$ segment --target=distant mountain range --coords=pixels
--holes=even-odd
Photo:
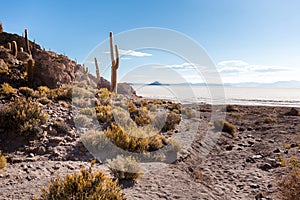
[[[300,88],[300,81],[297,81],[294,80],[290,81],[281,81],[270,83],[264,83],[252,82],[234,83],[215,84],[209,84],[209,86],[214,86],[241,87],[274,87],[293,88]],[[170,85],[171,86],[182,86],[186,85],[195,86],[208,86],[208,84],[204,83],[177,83],[173,84],[165,83],[161,83],[158,81],[154,81],[154,82],[146,84],[142,83],[130,83],[130,85],[139,85],[164,86]]]

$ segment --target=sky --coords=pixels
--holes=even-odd
[[[76,0],[70,1],[56,0],[46,1],[30,0],[24,1],[16,0],[14,1],[1,1],[1,8],[0,19],[6,32],[16,33],[21,35],[26,27],[29,31],[29,38],[47,49],[66,55],[80,63],[88,63],[87,58],[96,51],[103,41],[107,41],[110,30],[116,35],[116,43],[122,43],[117,36],[129,30],[148,27],[156,27],[175,31],[189,38],[198,44],[207,54],[214,64],[224,83],[251,82],[270,82],[294,80],[300,81],[300,11],[300,0],[181,0],[98,0],[82,1]],[[182,76],[186,82],[202,82],[201,73],[196,72],[195,67],[200,63],[191,63],[170,53],[155,49],[126,49],[124,45],[120,45],[121,60],[119,70],[119,79],[132,82],[147,82],[158,79],[168,82],[177,82],[177,77]],[[109,78],[109,72],[106,65],[101,67],[104,76]],[[169,76],[170,69],[178,76]],[[98,52],[100,63],[103,58],[101,52]],[[139,66],[145,66],[142,70],[138,70]],[[109,45],[105,54],[109,56],[108,51]],[[179,41],[171,41],[175,44]],[[139,76],[133,74],[139,72]]]

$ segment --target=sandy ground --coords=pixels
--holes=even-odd
[[[122,189],[128,199],[233,199],[254,199],[258,195],[264,196],[264,199],[277,199],[277,182],[285,172],[286,168],[279,165],[278,157],[287,158],[293,155],[300,158],[299,146],[300,142],[300,116],[288,116],[284,114],[291,108],[247,106],[236,106],[239,112],[226,112],[226,120],[236,126],[238,130],[238,136],[234,137],[227,133],[213,131],[211,123],[211,105],[186,105],[197,112],[198,117],[189,119],[184,118],[173,135],[177,139],[183,144],[183,150],[179,153],[177,162],[173,164],[161,164],[157,163],[143,164],[148,170],[134,185]],[[46,149],[44,154],[29,153],[25,147],[5,154],[8,158],[8,166],[0,171],[0,199],[29,199],[39,196],[41,187],[48,185],[49,181],[58,173],[62,175],[78,171],[81,165],[88,166],[92,157],[78,141],[79,137],[75,133],[68,136],[56,136],[47,138],[53,141],[50,149]],[[109,174],[107,167],[98,162],[94,168]],[[274,118],[276,122],[269,122],[266,118]]]

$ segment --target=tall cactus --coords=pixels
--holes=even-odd
[[[97,59],[95,56],[94,58],[96,70],[97,85],[98,88],[100,88],[101,82],[101,80],[99,68],[98,64]]]
[[[110,50],[112,66],[111,67],[111,91],[117,93],[117,70],[119,66],[119,60],[118,47],[117,45],[113,46],[113,34],[114,33],[110,32]],[[115,61],[114,54],[114,48],[112,47],[115,47],[116,59]]]
[[[7,43],[7,48],[10,50],[12,50],[12,46],[10,42]]]
[[[14,41],[12,43],[12,54],[15,56],[13,57],[17,57],[18,52],[17,43],[18,42]]]
[[[25,29],[25,51],[31,55],[30,44],[28,38],[28,31],[29,30]]]
[[[31,57],[27,62],[27,70],[26,70],[27,72],[28,82],[31,87],[33,87],[33,83],[34,75],[33,76],[35,62]]]

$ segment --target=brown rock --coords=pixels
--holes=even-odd
[[[284,115],[296,116],[300,116],[300,112],[296,109],[295,108],[291,108],[291,110]]]

